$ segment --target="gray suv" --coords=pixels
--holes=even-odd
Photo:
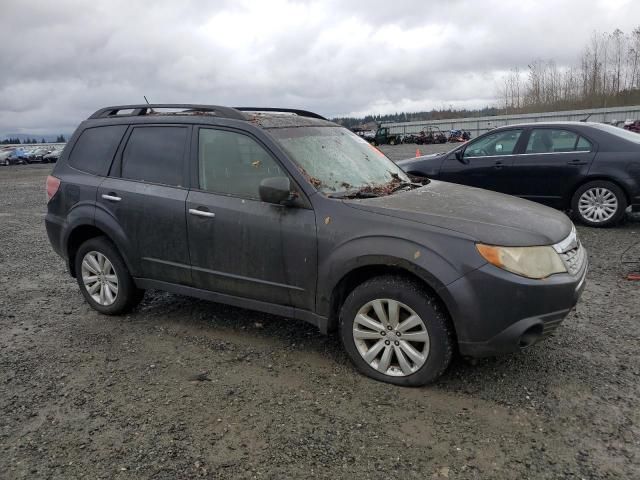
[[[184,105],[134,105],[100,109],[78,127],[46,183],[49,199],[45,225],[54,250],[64,258],[86,301],[101,314],[120,314],[133,308],[142,298],[145,289],[158,289],[312,322],[323,332],[338,331],[345,349],[358,370],[374,379],[412,387],[434,381],[445,371],[454,353],[475,357],[518,351],[550,335],[574,306],[583,290],[588,260],[571,221],[564,214],[532,202],[484,190],[428,180],[418,184],[366,140],[316,114],[300,110]]]

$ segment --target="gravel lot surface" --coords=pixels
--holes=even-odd
[[[325,337],[304,323],[151,290],[135,313],[121,317],[103,317],[88,307],[61,261],[50,248],[43,225],[45,206],[44,182],[50,165],[0,168],[0,478],[154,478],[358,478],[545,479],[640,478],[640,282],[625,281],[626,272],[634,266],[620,263],[621,252],[636,243],[625,260],[640,260],[640,217],[631,215],[623,226],[609,230],[578,228],[591,262],[587,288],[575,311],[549,340],[520,354],[482,360],[474,366],[458,358],[437,385],[409,390],[372,381],[354,372],[335,337]],[[382,148],[396,159],[415,155],[415,145]]]

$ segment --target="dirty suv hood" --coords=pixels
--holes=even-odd
[[[561,241],[571,233],[572,223],[565,214],[558,211],[527,200],[481,189],[432,180],[428,185],[414,190],[398,192],[388,196],[359,200],[348,200],[344,203],[355,208],[404,219],[451,230],[467,235],[480,242],[494,245],[511,246],[548,245]]]

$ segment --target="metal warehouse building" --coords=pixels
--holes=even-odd
[[[455,129],[467,130],[475,137],[496,127],[521,123],[549,121],[576,121],[583,120],[590,114],[589,121],[611,123],[633,119],[640,119],[640,105],[636,106],[619,107],[565,111],[539,113],[462,118],[456,119],[407,122],[384,122],[383,126],[390,127],[390,133],[401,134],[415,134],[428,127],[437,127],[444,131]]]

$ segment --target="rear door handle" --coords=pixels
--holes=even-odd
[[[581,160],[574,159],[576,160],[571,160],[567,162],[567,165],[576,166],[586,165],[588,162]]]
[[[122,198],[116,195],[116,194],[112,192],[108,194],[102,194],[102,198],[106,200],[114,202],[118,202],[122,200]]]
[[[192,215],[198,216],[211,218],[215,217],[215,213],[203,210],[190,208],[188,212]]]

